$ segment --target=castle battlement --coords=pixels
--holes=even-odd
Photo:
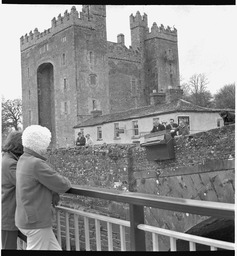
[[[141,60],[141,55],[140,51],[136,49],[136,50],[131,47],[131,45],[128,49],[125,45],[121,45],[120,43],[107,42],[108,48],[108,57],[110,58],[121,59],[131,61],[140,62]]]
[[[69,13],[66,9],[63,16],[60,13],[57,18],[57,19],[54,17],[51,22],[51,28],[43,31],[45,32],[40,33],[37,28],[34,30],[34,34],[31,30],[29,34],[30,35],[26,34],[26,35],[21,37],[20,40],[21,51],[22,51],[40,42],[48,39],[55,34],[64,29],[73,25],[76,25],[81,27],[85,27],[91,29],[95,29],[95,25],[93,21],[93,16],[87,11],[87,7],[83,6],[82,10],[79,17],[79,14],[74,5]]]
[[[138,10],[136,14],[134,17],[132,13],[130,16],[130,28],[132,29],[139,26],[142,27],[147,28],[148,24],[147,19],[147,14],[143,13],[145,14],[143,15],[142,16]]]
[[[172,28],[168,26],[165,28],[163,24],[162,24],[158,27],[156,23],[157,22],[154,22],[151,28],[151,31],[148,30],[146,34],[146,40],[148,39],[159,38],[174,41],[176,42],[177,40],[177,29],[174,27]]]

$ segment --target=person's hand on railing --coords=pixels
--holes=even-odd
[[[60,200],[60,197],[58,193],[53,192],[52,197],[52,203],[53,207],[57,206]]]

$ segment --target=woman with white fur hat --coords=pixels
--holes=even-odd
[[[52,211],[51,206],[57,205],[59,198],[58,193],[63,193],[67,191],[71,188],[71,184],[68,179],[60,175],[46,162],[46,158],[42,156],[46,152],[51,140],[51,133],[48,128],[37,125],[31,125],[24,130],[22,136],[22,143],[24,147],[24,153],[20,158],[17,164],[16,179],[16,202],[17,204],[15,216],[15,222],[20,231],[27,236],[27,250],[62,250],[52,230]]]

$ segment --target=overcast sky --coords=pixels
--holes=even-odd
[[[125,34],[125,44],[128,48],[131,44],[129,18],[131,14],[135,15],[138,10],[143,15],[145,12],[148,16],[148,23],[149,29],[155,21],[159,27],[160,23],[166,26],[175,26],[178,32],[178,43],[180,74],[185,82],[194,74],[205,73],[209,81],[208,88],[212,93],[216,93],[223,85],[235,82],[236,78],[236,64],[237,58],[236,50],[237,42],[236,37],[237,11],[236,6],[199,6],[193,5],[189,6],[139,5],[108,5],[106,8],[107,14],[107,41],[117,42],[117,35],[121,33]],[[51,27],[51,20],[60,14],[63,15],[66,9],[70,12],[72,5],[0,5],[1,45],[1,76],[3,77],[1,87],[1,93],[5,99],[13,99],[21,97],[20,37],[33,30],[38,27],[39,33]],[[75,5],[78,11],[81,12],[81,5]]]

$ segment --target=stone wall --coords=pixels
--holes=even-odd
[[[175,159],[156,162],[147,160],[146,149],[136,145],[105,145],[92,148],[66,149],[55,150],[48,153],[48,159],[56,168],[60,173],[66,176],[71,180],[73,184],[113,188],[126,191],[127,190],[173,197],[190,198],[198,200],[202,200],[234,203],[234,169],[235,143],[235,125],[231,125],[188,136],[175,139]],[[74,196],[65,193],[62,197],[62,205],[127,220],[129,219],[128,205],[118,203],[104,200]],[[146,222],[152,225],[179,231],[185,231],[208,217],[185,213],[173,212],[145,207],[145,218]],[[160,248],[163,250],[169,250],[169,241],[164,237],[160,237]],[[147,244],[149,250],[151,247],[151,238],[149,234],[147,236]],[[115,249],[119,250],[119,242],[115,244]],[[94,226],[92,223],[91,232],[94,232]],[[116,237],[116,228],[114,230],[115,235]],[[127,236],[129,240],[129,234]]]

